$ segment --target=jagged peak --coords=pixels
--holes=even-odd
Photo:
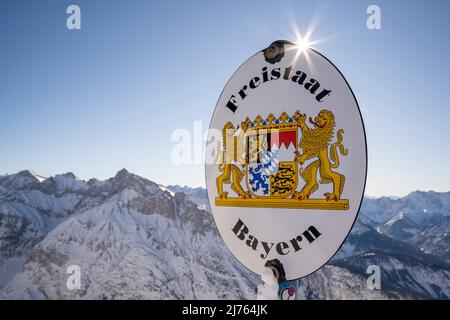
[[[146,194],[148,192],[155,194],[165,194],[163,190],[154,182],[138,175],[130,172],[124,168],[117,172],[115,176],[105,181],[104,184],[106,188],[112,188],[111,191],[116,192],[128,188],[136,190],[137,192]]]
[[[42,176],[38,174],[33,171],[30,171],[33,176],[41,182],[45,181],[48,178],[43,176]]]
[[[449,195],[450,193],[450,192],[439,192],[432,190],[425,191],[423,190],[414,190],[405,196],[405,198],[416,198],[430,196],[430,195],[434,196]]]
[[[111,178],[113,181],[120,182],[126,181],[127,182],[133,181],[144,184],[151,185],[157,187],[158,187],[158,184],[148,179],[136,174],[130,172],[126,169],[124,168],[119,171],[116,174],[113,178]]]
[[[75,191],[80,190],[85,187],[86,182],[83,180],[77,177],[74,173],[70,172],[69,172],[61,174],[57,174],[53,176],[46,181],[46,185],[56,187],[57,192],[71,191]]]
[[[55,177],[57,176],[61,176],[67,178],[75,180],[82,180],[76,176],[73,172],[68,172],[66,173],[55,175]]]
[[[187,194],[190,194],[198,192],[206,192],[206,188],[200,186],[196,187],[190,187],[186,185],[182,186],[183,185],[169,185],[165,186],[162,186],[172,192],[183,192]]]
[[[30,170],[22,170],[15,174],[3,176],[8,180],[6,180],[9,185],[10,182],[13,186],[18,187],[22,187],[38,183],[40,183],[45,180],[46,180],[46,178],[36,174]]]
[[[114,177],[111,178],[111,180],[117,183],[121,183],[121,184],[125,182],[127,183],[131,181],[142,182],[145,180],[145,179],[139,176],[128,171],[127,169],[123,168],[116,173]]]
[[[117,172],[115,176],[117,178],[126,177],[131,175],[135,175],[131,173],[125,168],[123,168]]]
[[[33,175],[30,170],[24,169],[26,170],[22,170],[16,173],[15,175],[18,176],[31,176]]]
[[[15,176],[20,177],[24,177],[35,178],[37,179],[36,175],[33,171],[29,170],[21,170],[23,171],[19,171],[16,175],[15,173]]]

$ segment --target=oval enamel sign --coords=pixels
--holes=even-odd
[[[364,194],[367,166],[366,138],[361,114],[354,94],[340,71],[326,58],[315,50],[307,49],[301,53],[294,44],[287,41],[276,41],[268,48],[252,56],[233,74],[220,96],[211,121],[206,153],[206,183],[211,209],[220,234],[233,255],[245,266],[257,274],[262,274],[266,260],[277,259],[283,264],[287,280],[301,278],[315,271],[328,262],[341,246],[355,222]]]

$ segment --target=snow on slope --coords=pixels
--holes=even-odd
[[[400,214],[414,223],[423,226],[435,223],[434,218],[441,216],[446,217],[450,217],[450,192],[441,193],[430,191],[431,192],[415,191],[402,198],[383,197],[379,198],[365,198],[361,210],[362,222],[371,225],[380,225],[385,223],[394,217]]]
[[[415,234],[412,238],[408,239],[408,242],[418,247],[425,252],[430,252],[430,253],[440,257],[448,263],[450,263],[450,217],[441,222],[423,229],[419,232]]]
[[[392,291],[416,298],[450,299],[450,266],[442,261],[423,261],[407,255],[387,253],[375,250],[368,254],[363,254],[346,258],[335,262],[337,266],[343,267],[355,274],[366,275],[367,266],[372,265],[380,266],[381,272],[381,282],[382,290]]]
[[[100,299],[104,298],[193,299],[254,298],[260,279],[246,270],[232,257],[217,233],[211,214],[200,208],[209,208],[205,189],[174,186],[164,187],[121,169],[114,177],[104,181],[93,179],[85,182],[68,173],[41,180],[28,171],[0,178],[0,297],[5,298]],[[391,198],[366,199],[355,227],[333,262],[301,281],[301,296],[310,299],[361,299],[448,298],[448,264],[436,258],[443,250],[433,251],[434,256],[425,254],[416,244],[431,248],[437,243],[445,250],[448,225],[442,223],[450,211],[450,193],[425,193],[415,192],[404,198],[395,199]],[[365,269],[369,263],[378,263],[385,272],[381,291],[367,290]],[[81,289],[71,291],[66,288],[66,267],[74,264],[81,266]],[[418,233],[406,243],[394,237],[403,237],[411,224],[424,232],[421,238]]]
[[[103,201],[104,196],[91,192],[89,184],[76,178],[72,173],[60,175],[45,179],[39,179],[37,175],[26,170],[13,175],[4,176],[0,178],[0,227],[0,286],[7,282],[15,272],[19,270],[28,257],[32,248],[46,236],[48,232],[70,216],[87,209]]]
[[[446,210],[450,211],[449,201],[450,193],[429,193],[431,200],[426,198],[427,193],[415,192],[404,198],[373,198],[364,200],[363,208],[350,234],[330,264],[312,275],[301,280],[304,287],[304,298],[331,299],[374,298],[378,299],[421,298],[442,298],[449,299],[448,280],[448,272],[449,268],[448,259],[450,232],[450,218],[445,217]],[[384,288],[379,295],[368,289],[365,282],[367,278],[366,269],[370,264],[378,264],[382,272],[388,274],[383,280]],[[414,223],[407,217],[418,211],[408,210],[395,214],[396,210],[402,210],[406,207],[419,209],[425,204],[430,210],[426,212],[427,218]],[[407,281],[400,277],[393,276],[397,272],[406,273],[405,278],[415,278],[415,281]],[[396,261],[402,271],[393,270],[391,261]],[[359,261],[359,270],[354,268],[355,261]],[[421,281],[429,290],[423,290],[420,286]],[[420,200],[418,204],[413,201],[416,197],[417,193]],[[367,221],[372,225],[367,225],[362,222]],[[381,255],[386,259],[377,259]],[[418,209],[420,215],[425,214]],[[379,224],[373,223],[380,220]]]
[[[242,268],[235,259],[231,257],[218,235],[210,214],[199,209],[197,205],[189,201],[183,193],[176,193],[173,197],[167,192],[162,191],[157,185],[136,176],[122,173],[119,177],[125,185],[132,186],[132,189],[123,188],[104,202],[81,213],[73,215],[50,232],[45,239],[32,249],[30,257],[21,270],[1,290],[1,298],[50,299],[74,298],[97,299],[107,298],[118,299],[126,298],[155,299],[191,299],[254,298],[256,277]],[[69,291],[66,286],[66,267],[73,264],[81,266],[82,286],[81,290]],[[109,181],[117,187],[117,181]]]
[[[188,196],[189,200],[197,204],[201,208],[209,212],[211,212],[209,201],[207,195],[206,189],[201,187],[193,188],[186,186],[183,187],[175,185],[171,185],[166,187],[169,190],[173,192],[182,192],[186,194]]]
[[[366,283],[366,277],[353,273],[343,267],[332,265],[326,265],[320,270],[300,281],[299,296],[301,300],[343,300],[355,300],[360,299],[369,300],[406,299],[412,297],[393,292],[368,289]]]

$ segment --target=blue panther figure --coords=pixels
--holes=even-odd
[[[259,189],[263,189],[263,194],[266,195],[269,193],[269,184],[267,181],[271,174],[275,173],[278,169],[279,165],[278,156],[278,150],[272,152],[262,153],[262,151],[260,155],[261,161],[256,167],[250,167],[249,171],[252,178],[249,181],[251,188],[253,192],[257,192]]]

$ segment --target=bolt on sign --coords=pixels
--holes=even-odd
[[[297,279],[312,273],[328,262],[341,246],[355,222],[363,197],[366,179],[367,163],[366,139],[362,117],[355,97],[349,85],[342,74],[331,61],[313,49],[300,50],[294,43],[287,41],[277,41],[247,60],[232,76],[220,96],[211,121],[206,154],[215,156],[215,161],[206,161],[206,182],[209,201],[218,230],[233,255],[246,267],[260,275],[263,271],[266,260],[277,259],[283,264],[287,280]]]

